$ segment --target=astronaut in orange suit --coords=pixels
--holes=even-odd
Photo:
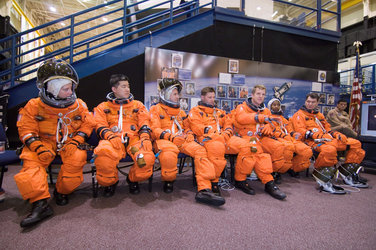
[[[221,195],[218,185],[219,178],[225,167],[227,162],[224,156],[225,154],[225,140],[229,138],[233,134],[231,121],[227,117],[225,111],[216,108],[214,104],[215,96],[215,90],[211,87],[206,87],[201,90],[201,100],[196,107],[193,107],[190,111],[188,116],[189,126],[197,138],[198,142],[204,146],[207,152],[208,158],[212,164],[212,167],[207,166],[207,167],[202,166],[196,168],[196,177],[198,185],[198,192],[196,195],[196,200],[200,202],[205,202],[204,197],[208,196],[212,196],[212,193],[223,199],[223,203],[225,202]]]
[[[312,149],[318,153],[315,163],[315,167],[313,175],[322,190],[334,194],[345,194],[343,188],[333,185],[331,179],[335,176],[337,160],[337,151],[346,151],[346,159],[344,164],[338,167],[339,172],[345,183],[351,186],[362,188],[369,187],[359,176],[358,173],[360,169],[359,165],[362,161],[365,155],[365,151],[361,147],[361,143],[357,140],[352,138],[348,138],[344,135],[335,131],[331,131],[330,125],[325,119],[324,115],[317,110],[319,97],[316,93],[309,93],[306,97],[305,104],[295,113],[291,119],[294,130],[304,136],[304,140]]]
[[[48,59],[37,70],[37,86],[39,90],[39,97],[32,99],[20,110],[17,123],[20,139],[25,144],[20,157],[23,162],[22,170],[13,177],[23,198],[32,204],[32,212],[20,222],[21,227],[28,227],[53,214],[52,208],[48,205],[47,201],[50,196],[48,186],[46,169],[58,153],[61,157],[63,162],[58,177],[54,193],[57,205],[68,205],[68,195],[76,189],[83,181],[83,167],[87,161],[87,154],[84,145],[85,141],[91,133],[94,126],[94,120],[92,114],[88,110],[85,103],[76,97],[75,91],[79,81],[78,76],[73,67],[62,60]]]
[[[99,184],[104,187],[104,197],[110,197],[114,195],[118,181],[118,173],[117,166],[120,160],[128,154],[133,159],[134,163],[130,170],[126,180],[129,185],[129,190],[131,194],[138,194],[140,190],[138,182],[145,181],[152,175],[155,158],[152,147],[151,138],[150,120],[148,111],[140,101],[134,100],[133,96],[130,91],[130,85],[128,76],[120,74],[111,75],[110,81],[111,91],[106,97],[107,101],[100,103],[94,110],[94,116],[96,123],[96,128],[97,134],[101,140],[94,151],[96,157],[94,162],[97,170],[97,180]]]
[[[164,192],[168,193],[173,191],[173,182],[176,178],[178,156],[179,152],[189,155],[194,158],[196,170],[201,174],[202,169],[214,169],[213,164],[209,161],[206,150],[204,147],[196,142],[193,133],[189,127],[186,113],[179,108],[179,94],[182,88],[182,84],[178,80],[164,78],[158,85],[160,99],[160,103],[151,107],[150,112],[153,135],[155,143],[155,152],[157,153],[161,167],[162,180],[164,181]],[[201,197],[201,201],[208,204],[216,206],[222,205],[224,201],[223,197],[208,194]],[[206,189],[203,176],[197,176],[199,190]]]
[[[293,132],[291,124],[288,120],[283,117],[283,112],[281,108],[281,104],[280,100],[276,98],[272,98],[268,103],[268,107],[272,114],[271,117],[274,118],[281,118],[281,123],[274,121],[272,122],[274,129],[273,136],[280,142],[284,143],[285,147],[284,153],[285,161],[285,165],[289,165],[289,169],[287,172],[293,177],[299,178],[299,172],[300,172],[306,169],[310,166],[310,159],[313,153],[311,148],[306,144],[301,141],[302,137],[299,133]]]
[[[264,101],[266,90],[265,86],[261,85],[256,85],[252,90],[250,97],[236,108],[232,113],[232,117],[234,128],[234,133],[252,144],[251,151],[253,155],[253,163],[249,164],[249,170],[242,173],[242,180],[251,172],[253,167],[258,177],[265,186],[265,191],[273,197],[282,200],[286,198],[286,194],[281,191],[276,185],[272,174],[274,166],[272,166],[272,157],[265,151],[265,144],[272,144],[267,146],[268,150],[272,148],[278,154],[279,166],[284,165],[283,148],[283,144],[266,136],[270,136],[273,132],[272,126],[270,125],[273,120],[279,121],[281,119],[273,118],[272,119],[270,111],[265,108]],[[271,140],[263,140],[266,138]],[[236,171],[235,175],[237,175],[237,168]]]

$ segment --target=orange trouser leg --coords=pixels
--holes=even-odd
[[[216,177],[215,178],[212,182],[218,182],[219,178],[223,171],[227,163],[227,162],[224,156],[225,154],[225,146],[223,142],[214,140],[210,140],[206,142],[205,141],[204,146],[207,152],[209,160],[212,162],[215,168],[215,173]]]
[[[161,176],[163,181],[173,181],[176,179],[177,171],[178,171],[177,166],[179,150],[175,144],[170,141],[166,140],[156,140],[156,151],[159,152],[160,150],[159,158],[158,156],[161,167]]]
[[[227,141],[226,146],[226,154],[237,154],[237,158],[235,168],[235,176],[234,176],[236,181],[242,181],[246,180],[247,175],[251,174],[255,164],[254,153],[251,152],[251,145],[249,139],[250,138],[243,138],[235,136],[233,136]]]
[[[310,141],[308,143],[315,151],[319,152],[319,154],[315,161],[315,165],[314,163],[315,168],[328,167],[333,166],[338,162],[337,159],[337,143],[334,139],[334,141],[318,144],[315,143]]]
[[[195,166],[196,174],[197,187],[198,191],[205,189],[212,189],[211,183],[213,179],[214,180],[216,176],[215,168],[212,162],[208,159],[207,152],[205,148],[199,144],[195,142],[187,142],[182,145],[181,152],[194,158],[194,162]]]
[[[355,163],[360,164],[363,160],[365,156],[365,152],[361,147],[361,145],[360,141],[352,138],[348,138],[347,141],[347,145],[351,146],[347,153],[345,163]]]
[[[268,153],[271,155],[273,170],[275,172],[283,171],[284,166],[285,162],[284,155],[284,147],[283,143],[279,142],[278,140],[267,137],[263,137],[261,140],[261,144],[264,152]]]
[[[292,168],[295,172],[299,172],[304,170],[308,168],[310,165],[310,157],[311,159],[313,153],[311,148],[307,145],[304,143],[300,141],[294,141],[295,150],[295,154],[296,154],[293,158],[292,162],[293,166]]]
[[[291,169],[293,165],[292,166],[292,161],[294,154],[295,148],[293,142],[281,138],[276,139],[284,145],[283,155],[284,157],[284,162],[285,160],[283,167],[278,170],[279,173],[284,173]]]
[[[269,154],[260,152],[258,151],[255,155],[254,157],[256,162],[255,165],[254,169],[256,174],[263,184],[265,184],[270,181],[274,180],[273,176],[271,174],[273,171],[271,156]]]
[[[67,157],[65,151],[61,151],[60,153],[63,163],[60,170],[57,181],[56,186],[57,192],[64,194],[69,194],[75,190],[83,181],[83,168],[87,161],[87,152],[84,150],[77,149],[74,153]]]
[[[130,144],[127,148],[127,153],[130,155],[134,162],[134,164],[131,168],[128,176],[129,180],[133,182],[137,182],[144,181],[151,177],[153,173],[153,167],[155,160],[155,156],[152,150],[146,150],[143,145],[141,148],[141,141],[137,140],[133,140],[134,142]],[[140,167],[137,163],[137,158],[139,154],[143,154],[143,157],[145,161],[146,165]],[[140,149],[136,153],[132,154],[131,149],[133,147]]]
[[[99,185],[104,186],[109,186],[115,184],[118,180],[118,173],[117,166],[119,162],[125,155],[125,148],[117,149],[113,148],[112,144],[107,140],[101,140],[96,148],[95,147],[94,153],[96,156],[94,163],[95,163],[97,173],[96,176]]]
[[[36,153],[31,151],[26,147],[24,147],[20,158],[23,162],[22,168],[20,172],[14,176],[14,178],[20,193],[24,200],[29,200],[30,203],[43,199],[50,198],[48,187],[47,174],[45,169],[48,167],[49,163],[42,163],[39,159]],[[44,145],[52,150],[53,150],[48,144]]]

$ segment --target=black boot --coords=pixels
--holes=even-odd
[[[132,194],[139,194],[140,192],[140,190],[138,182],[134,182],[130,181],[129,177],[128,176],[126,180],[129,186],[129,192]]]
[[[172,193],[173,191],[173,182],[171,181],[166,181],[164,182],[163,191],[166,193]]]
[[[221,196],[220,186],[219,188],[218,183],[219,182],[212,182],[212,191],[215,195],[220,196]]]
[[[64,206],[68,204],[69,202],[68,195],[64,194],[58,193],[56,187],[54,191],[54,195],[56,202],[56,204],[60,206]]]
[[[300,176],[299,172],[295,172],[294,170],[290,169],[286,172],[290,175],[290,176],[296,178],[300,178]]]
[[[225,200],[223,197],[215,195],[210,189],[206,189],[202,190],[201,189],[198,193],[197,191],[195,198],[197,202],[205,203],[206,204],[216,206],[220,206],[224,204],[225,204]]]
[[[282,200],[286,198],[286,194],[279,190],[279,188],[275,185],[274,181],[270,181],[265,184],[265,191],[273,197],[277,199]]]
[[[256,195],[255,194],[254,188],[253,190],[249,185],[249,184],[246,180],[244,181],[236,181],[235,179],[235,187],[243,191],[244,193],[252,195]]]
[[[33,225],[47,217],[53,215],[53,211],[52,209],[47,202],[47,199],[42,199],[32,203],[32,210],[30,214],[25,218],[21,221],[20,226],[23,227],[28,227]]]
[[[103,196],[106,197],[110,197],[114,195],[116,188],[119,182],[118,180],[115,184],[108,186],[104,187],[104,191]]]
[[[277,172],[273,172],[272,175],[274,179],[275,184],[281,184],[282,182],[282,178],[281,174]]]

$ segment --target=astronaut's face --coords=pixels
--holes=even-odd
[[[260,106],[264,101],[266,93],[266,90],[265,89],[255,88],[255,92],[253,93],[251,93],[252,101],[252,103],[256,105],[256,106]]]
[[[202,94],[201,99],[202,102],[207,104],[212,105],[214,106],[215,102],[215,93],[213,92],[207,92],[209,93],[205,93],[207,94],[203,96]]]
[[[68,83],[68,84],[62,86],[57,96],[57,97],[61,99],[65,99],[71,96],[73,92],[72,89],[72,83]]]
[[[306,108],[311,110],[316,108],[318,105],[318,100],[314,98],[308,97],[305,102],[305,104]]]
[[[179,101],[179,93],[177,89],[175,88],[174,88],[171,93],[170,95],[170,99],[169,97],[170,101],[171,101],[175,103],[178,103]]]
[[[278,101],[274,101],[271,105],[271,110],[274,112],[278,112],[280,109],[280,102]]]
[[[117,98],[121,99],[126,98],[124,99],[129,98],[130,94],[130,85],[128,81],[119,81],[119,83],[117,87],[112,87],[112,90],[116,98]]]

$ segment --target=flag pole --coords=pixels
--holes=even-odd
[[[359,134],[360,116],[360,110],[362,98],[361,84],[362,82],[360,63],[360,55],[359,48],[363,44],[359,41],[355,41],[352,45],[356,47],[356,65],[354,71],[354,76],[351,93],[350,98],[350,104],[349,111],[350,119],[352,126],[353,130]]]

